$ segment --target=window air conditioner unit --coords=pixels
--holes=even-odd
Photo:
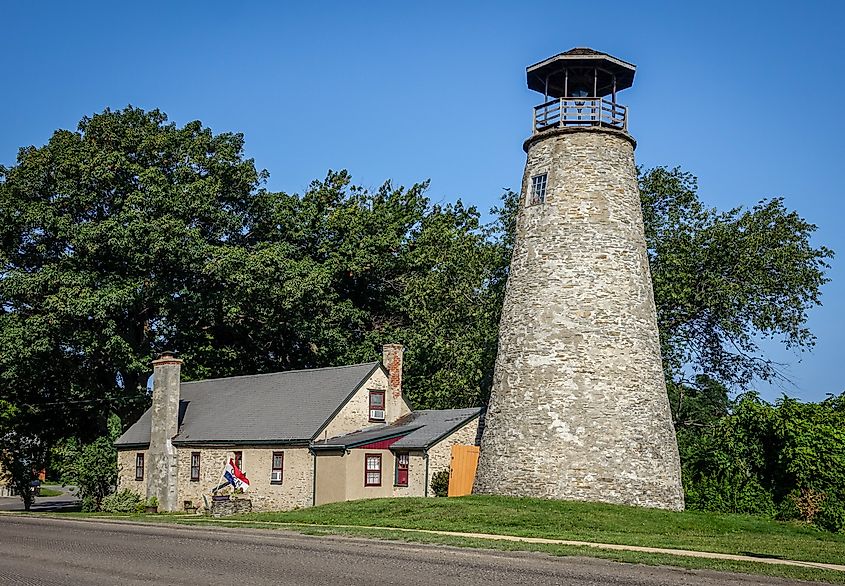
[[[384,410],[382,409],[370,409],[370,419],[375,420],[383,420],[384,418]]]

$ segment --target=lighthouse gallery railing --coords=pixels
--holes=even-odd
[[[627,107],[601,98],[593,97],[580,97],[576,98],[561,98],[548,101],[534,108],[533,121],[533,129],[534,133],[552,128],[578,126],[602,126],[627,131]]]

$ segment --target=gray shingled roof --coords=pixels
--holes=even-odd
[[[607,55],[606,53],[600,52],[590,48],[584,47],[576,47],[564,52],[560,55]]]
[[[465,409],[435,410],[422,410],[414,412],[398,420],[393,424],[367,428],[363,430],[313,443],[314,449],[328,449],[347,448],[370,443],[402,435],[404,436],[392,445],[391,449],[408,450],[427,449],[479,415],[482,408],[469,408]]]
[[[310,441],[380,364],[374,362],[356,365],[224,378],[182,383],[180,391],[182,403],[179,432],[173,439],[174,443],[215,442],[222,443],[296,443]],[[149,444],[150,435],[150,409],[115,442],[118,447],[123,447]]]
[[[616,83],[616,91],[621,91],[632,86],[636,69],[635,65],[608,54],[584,47],[577,47],[543,60],[527,67],[526,71],[528,88],[552,98],[566,97],[567,84],[572,89],[572,84],[580,75],[580,83],[586,83],[591,93],[595,82],[595,89],[599,96],[612,94],[614,76]],[[573,77],[579,69],[587,69],[577,76]],[[594,67],[598,73],[597,80],[593,78]]]
[[[405,425],[401,423],[408,420],[413,416],[407,416],[390,425],[381,425],[370,427],[354,432],[340,436],[314,442],[313,447],[316,449],[332,449],[349,448],[392,438],[398,436],[407,434],[421,426],[409,424]]]

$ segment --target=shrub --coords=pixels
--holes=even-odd
[[[845,506],[842,502],[832,499],[826,499],[819,510],[815,515],[813,521],[814,525],[820,529],[836,533],[841,532],[845,532]]]
[[[710,476],[701,475],[694,480],[684,476],[683,483],[685,493],[686,507],[691,510],[701,510],[725,513],[735,513],[774,516],[776,509],[771,493],[763,488],[754,477],[748,479],[744,482],[736,482],[734,477],[714,474]]]
[[[139,512],[142,508],[142,499],[140,495],[128,489],[123,490],[110,494],[103,498],[101,502],[101,509],[103,512],[116,513],[130,513]]]
[[[443,469],[435,473],[432,477],[430,486],[435,496],[441,497],[445,497],[448,495],[449,477],[449,468]]]
[[[788,521],[801,521],[829,531],[845,531],[845,476],[841,472],[845,464],[845,393],[818,403],[804,403],[785,397],[770,405],[754,393],[746,393],[728,405],[727,413],[713,421],[704,419],[685,427],[680,425],[677,436],[683,465],[683,479],[688,509],[765,515]]]
[[[93,496],[89,495],[83,495],[81,501],[81,512],[95,512],[98,510],[98,506]]]
[[[785,511],[791,511],[796,516],[792,517],[808,523],[813,523],[815,518],[822,509],[827,499],[825,493],[806,488],[791,491],[787,496],[783,509]]]

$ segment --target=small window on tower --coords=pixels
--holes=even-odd
[[[530,204],[531,205],[543,204],[545,200],[546,187],[547,181],[547,173],[533,176],[531,181]]]

